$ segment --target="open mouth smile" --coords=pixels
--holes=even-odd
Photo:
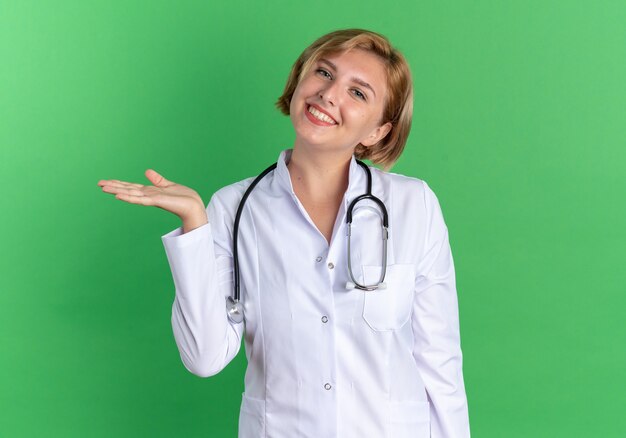
[[[325,113],[321,111],[312,105],[308,105],[306,113],[307,117],[314,123],[319,125],[326,126],[336,125],[338,123],[334,119]]]

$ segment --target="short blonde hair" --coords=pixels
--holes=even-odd
[[[376,144],[366,148],[360,143],[356,146],[355,155],[358,159],[368,159],[374,163],[380,165],[386,170],[390,169],[402,153],[411,128],[413,105],[413,88],[411,75],[409,67],[404,57],[399,51],[392,47],[387,38],[380,34],[362,29],[346,29],[332,32],[320,37],[304,50],[294,64],[289,75],[283,94],[278,98],[276,105],[281,112],[286,115],[290,114],[290,103],[294,92],[300,81],[320,58],[326,55],[340,53],[353,49],[360,49],[377,55],[382,61],[385,67],[388,91],[384,106],[381,124],[390,122],[392,127],[388,134]]]

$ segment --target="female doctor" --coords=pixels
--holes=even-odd
[[[183,225],[162,237],[176,290],[172,313],[173,331],[183,364],[192,373],[205,377],[219,373],[238,353],[243,336],[248,363],[239,419],[239,437],[369,437],[374,438],[469,437],[469,419],[463,376],[454,267],[446,227],[437,198],[425,181],[363,166],[356,159],[368,159],[388,170],[402,153],[410,128],[412,113],[412,84],[409,68],[403,56],[380,34],[358,29],[334,31],[313,42],[295,62],[277,107],[291,119],[295,133],[293,148],[280,152],[275,168],[260,179],[242,207],[237,236],[239,275],[234,275],[234,224],[240,201],[255,178],[246,179],[215,192],[207,206],[194,190],[173,182],[149,168],[145,174],[153,186],[113,180],[99,180],[102,190],[125,202],[162,208],[179,216]],[[236,277],[241,286],[240,300],[232,300]],[[366,197],[355,205],[350,203],[370,190],[374,198]],[[388,231],[380,225],[386,216]],[[230,312],[240,315],[240,323]]]

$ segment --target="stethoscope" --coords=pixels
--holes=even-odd
[[[387,261],[388,219],[388,214],[383,201],[371,194],[372,182],[371,171],[364,162],[357,160],[355,161],[364,169],[367,175],[367,191],[353,200],[349,205],[346,216],[347,226],[347,250],[348,270],[351,281],[346,284],[346,289],[357,289],[365,291],[370,291],[387,288],[384,282],[386,273]],[[353,273],[351,263],[351,231],[353,211],[357,203],[364,200],[371,200],[378,205],[382,214],[381,220],[382,232],[382,267],[380,277],[376,284],[368,285],[362,284],[357,281]],[[228,317],[232,323],[241,323],[244,318],[244,312],[243,305],[240,300],[240,279],[238,255],[238,235],[240,219],[245,202],[257,184],[269,173],[277,167],[277,163],[274,163],[257,176],[246,190],[239,204],[234,221],[233,238],[234,278],[234,296],[226,297],[226,307]]]

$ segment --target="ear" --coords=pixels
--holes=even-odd
[[[377,143],[381,140],[389,133],[392,128],[392,124],[390,122],[386,122],[386,123],[374,129],[370,134],[370,135],[360,142],[363,146],[368,147],[372,146]]]

